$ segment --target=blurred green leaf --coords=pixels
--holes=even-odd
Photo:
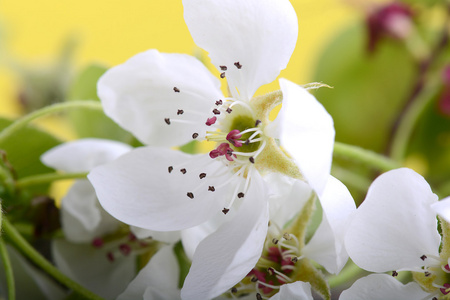
[[[332,116],[334,120],[336,131],[336,140],[380,152],[385,150],[389,134],[396,117],[407,98],[412,88],[414,76],[416,69],[413,59],[402,45],[396,41],[386,40],[381,42],[374,53],[367,53],[367,35],[364,26],[358,24],[346,29],[331,42],[319,58],[313,81],[319,81],[334,87],[333,89],[320,89],[314,92],[317,98]]]
[[[18,179],[29,176],[39,174],[51,172],[52,170],[41,163],[40,156],[45,152],[61,143],[62,141],[42,130],[32,126],[28,126],[19,130],[12,136],[2,143],[0,143],[0,148],[6,152],[6,158],[7,162],[12,168]],[[26,190],[34,195],[41,194],[46,194],[48,189],[48,184],[42,184],[44,185],[33,186],[33,188]],[[13,122],[3,118],[0,118],[0,131]]]
[[[425,160],[427,172],[427,179],[431,184],[440,185],[444,185],[449,182],[450,158],[450,116],[442,113],[438,106],[439,92],[434,98],[431,105],[427,107],[422,116],[412,137],[408,154],[413,155],[417,155]]]
[[[69,115],[70,118],[75,130],[80,138],[92,137],[108,139],[121,141],[127,143],[133,143],[134,137],[129,133],[122,129],[102,112],[84,110],[82,111],[71,111]],[[81,71],[70,90],[68,100],[95,100],[99,101],[97,94],[97,81],[108,68],[99,65],[93,64]]]

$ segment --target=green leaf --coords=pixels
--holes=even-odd
[[[96,111],[90,111],[85,110],[81,111],[71,111],[69,115],[70,118],[75,130],[80,138],[92,137],[116,140],[123,142],[132,144],[135,143],[135,138],[115,123],[102,112]],[[99,101],[96,88],[98,80],[108,68],[102,66],[93,64],[81,71],[70,90],[68,100],[95,100]]]
[[[45,152],[61,143],[62,141],[44,131],[32,126],[28,126],[17,131],[17,132],[2,143],[0,143],[0,149],[4,150],[6,153],[7,164],[11,166],[18,179],[29,176],[39,174],[51,172],[52,170],[41,163],[40,156]],[[43,185],[32,186],[34,187],[28,191],[32,194],[46,194],[48,188],[48,184],[41,184]],[[0,117],[0,131],[12,123],[12,121]]]
[[[365,28],[362,24],[356,24],[346,29],[331,42],[320,57],[312,80],[322,82],[334,87],[333,89],[320,89],[314,92],[317,98],[332,116],[334,120],[336,131],[336,140],[380,152],[385,150],[389,134],[396,117],[408,96],[413,84],[413,77],[416,72],[414,60],[403,45],[396,41],[390,40],[382,40],[374,53],[367,53],[367,34]]]

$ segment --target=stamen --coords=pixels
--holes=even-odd
[[[445,283],[442,288],[440,288],[441,293],[445,295],[449,294],[450,292],[450,285],[449,283]]]
[[[115,259],[114,254],[112,252],[108,252],[107,255],[107,259],[111,262],[113,262]]]
[[[442,270],[447,273],[450,273],[450,266],[447,264],[444,266],[441,265]]]
[[[226,208],[225,207],[222,211],[225,215],[229,212],[230,209]]]
[[[272,243],[276,245],[277,244],[279,240],[275,238],[273,238],[272,241]]]
[[[164,120],[167,125],[170,125],[171,124],[170,119],[171,118],[165,118]]]
[[[255,161],[253,157],[249,157],[249,161],[253,164],[255,163]]]
[[[398,276],[398,272],[396,271],[392,271],[392,276],[394,277]]]
[[[192,198],[193,200],[194,196],[192,192],[188,192],[187,195],[191,200]]]
[[[258,119],[257,119],[255,123],[255,127],[259,126],[258,125],[262,123],[262,121]]]
[[[219,115],[220,113],[221,112],[217,109],[213,109],[213,111],[212,111],[215,115]]]
[[[173,166],[169,166],[168,168],[168,172],[171,173],[173,170]]]
[[[176,87],[173,88],[174,92],[178,93],[181,91]]]
[[[128,256],[131,252],[132,249],[131,248],[128,244],[121,244],[120,246],[119,244],[119,249],[121,253],[125,256]]]
[[[177,111],[177,115],[181,115],[185,112],[181,109],[178,109]]]
[[[220,78],[223,78],[221,79],[225,78],[225,72],[224,72],[220,74]]]
[[[202,179],[206,177],[206,173],[200,173],[199,176],[200,179]]]
[[[231,293],[237,293],[237,289],[238,288],[234,287],[231,289]]]
[[[237,198],[243,198],[244,197],[244,193],[240,192],[240,194],[239,192],[237,196],[239,197]]]
[[[184,168],[180,169],[180,171],[182,174],[186,174],[187,172],[188,171]]]
[[[276,275],[276,276],[278,280],[286,283],[287,282],[292,282],[292,281],[289,277],[282,273],[271,267],[269,267],[268,270],[269,274],[272,275]]]
[[[226,71],[227,70],[227,66],[221,65],[223,66],[219,66],[222,71]]]
[[[213,186],[209,186],[208,189],[208,191],[210,191],[214,192],[215,191],[215,187]]]
[[[210,126],[214,124],[215,124],[215,123],[217,119],[215,116],[211,118],[208,118],[205,124],[208,126]],[[170,120],[169,123],[170,125]]]
[[[101,248],[104,244],[104,242],[102,238],[94,238],[92,241],[92,246],[96,248]]]
[[[420,258],[421,258],[424,262],[426,258],[427,260],[427,256],[426,255],[422,255]]]
[[[197,133],[193,133],[192,138],[195,139],[200,135]]]
[[[219,106],[223,104],[222,100],[219,99],[219,100],[215,102],[215,105]]]
[[[241,69],[242,67],[242,66],[239,62],[235,62],[234,65],[238,68],[236,69]]]
[[[232,111],[232,110],[229,106],[226,110],[226,112],[230,114]]]

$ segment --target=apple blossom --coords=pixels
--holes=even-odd
[[[322,194],[330,171],[334,134],[332,118],[307,90],[286,80],[280,80],[281,91],[262,96],[252,97],[260,85],[273,81],[288,62],[296,43],[297,35],[297,17],[288,0],[243,1],[231,0],[224,1],[184,0],[183,4],[185,20],[196,44],[209,52],[212,62],[221,73],[220,77],[227,80],[230,97],[222,95],[219,82],[197,58],[181,54],[166,54],[153,50],[138,54],[126,62],[107,71],[98,82],[98,93],[106,114],[148,146],[135,149],[113,162],[95,168],[88,176],[94,187],[101,204],[110,214],[127,224],[151,230],[164,231],[185,230],[215,219],[220,211],[225,215],[218,229],[200,242],[193,253],[193,263],[181,292],[182,298],[188,299],[211,298],[221,294],[245,277],[259,259],[267,232],[268,214],[268,194],[262,177],[271,171],[307,181],[318,195]],[[188,155],[168,147],[183,145],[190,141],[204,139],[218,144],[209,154]],[[269,119],[269,112],[282,101],[281,111],[273,123]]]
[[[448,299],[450,290],[450,269],[449,265],[450,251],[448,238],[450,230],[449,223],[445,220],[448,214],[450,203],[449,199],[438,202],[438,197],[431,191],[430,187],[423,177],[409,169],[401,168],[382,174],[372,183],[365,200],[357,210],[346,236],[345,243],[348,252],[352,260],[361,268],[374,272],[382,272],[393,271],[391,275],[396,276],[398,271],[412,271],[414,280],[426,293],[425,297],[418,296],[414,298],[403,297],[403,299]],[[388,279],[373,276],[358,283],[358,288],[353,288],[345,294],[354,297],[342,299],[361,299],[357,293],[364,293],[369,290],[371,285],[378,285]],[[380,289],[397,290],[391,295],[398,295],[399,290],[403,290],[405,295],[409,295],[408,289],[417,289],[410,285],[406,285],[386,283],[381,285]],[[439,215],[440,225],[442,231],[442,239],[438,231],[438,220],[435,215]],[[382,295],[386,291],[380,291]]]

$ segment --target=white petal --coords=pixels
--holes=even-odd
[[[133,57],[126,62],[107,71],[100,79],[98,83],[98,93],[106,114],[121,126],[132,133],[145,144],[160,146],[172,146],[181,145],[192,140],[192,134],[204,132],[206,127],[205,123],[211,112],[213,106],[216,101],[223,97],[219,89],[220,83],[199,60],[191,56],[183,54],[170,54],[160,53],[155,50],[149,50]],[[164,118],[171,118],[171,124],[167,125]],[[183,114],[178,115],[178,110],[184,110]],[[180,120],[185,123],[176,122],[175,119]],[[175,87],[180,92],[174,92]]]
[[[448,197],[431,205],[431,207],[434,211],[437,214],[443,218],[444,218],[444,220],[450,223],[450,197]]]
[[[322,222],[312,238],[304,248],[303,253],[306,257],[311,258],[326,268],[328,272],[335,274],[339,273],[346,263],[348,259],[348,255],[344,246],[344,238],[350,222],[350,216],[355,213],[356,207],[353,199],[347,188],[340,181],[330,175],[328,181],[320,200],[323,211],[323,215]]]
[[[158,241],[171,244],[175,243],[180,240],[181,236],[181,235],[180,231],[164,231],[166,232],[156,231],[150,230],[134,226],[130,226],[131,231],[138,239],[151,238],[157,241]]]
[[[200,243],[208,236],[217,230],[225,221],[229,220],[236,210],[232,209],[226,216],[221,212],[217,214],[209,220],[197,226],[183,230],[181,234],[183,246],[185,252],[189,259],[193,259],[195,251]]]
[[[135,275],[135,257],[131,255],[126,257],[118,257],[112,262],[107,259],[107,251],[103,248],[98,249],[93,247],[89,244],[75,244],[62,240],[55,240],[52,244],[52,252],[56,265],[61,272],[100,296],[108,299],[112,299],[118,296],[124,290]]]
[[[128,286],[124,292],[116,300],[141,299],[147,299],[144,294],[149,293],[155,295],[149,299],[165,299],[169,300],[173,299],[177,299],[176,297],[172,298],[171,297],[178,294],[178,300],[179,298],[180,291],[178,287],[179,271],[178,263],[174,254],[172,246],[165,246],[158,251],[138,274]],[[160,297],[154,296],[159,292]]]
[[[223,209],[225,201],[230,197],[230,193],[234,190],[233,181],[221,187],[231,175],[222,162],[211,159],[207,154],[194,156],[164,148],[150,147],[142,147],[134,150],[114,161],[96,168],[88,176],[96,191],[99,201],[106,211],[123,222],[134,226],[157,231],[174,231],[184,229],[201,224]],[[215,192],[208,191],[208,186],[216,186]],[[199,179],[199,173],[206,173],[206,178]],[[180,172],[181,167],[187,170],[185,175]],[[188,197],[186,193],[193,193],[193,199]],[[169,174],[168,167],[173,166],[173,171]],[[222,175],[216,173],[221,171]]]
[[[283,228],[285,224],[291,220],[301,209],[308,200],[312,191],[309,185],[302,181],[294,179],[290,177],[282,175],[278,173],[270,173],[264,177],[265,183],[269,187],[270,191],[269,204],[270,220],[279,226],[279,228]]]
[[[373,272],[382,272],[393,270],[417,268],[429,264],[420,258],[423,255],[430,255],[439,256],[438,252],[440,241],[440,237],[437,231],[437,223],[436,216],[430,205],[437,201],[437,196],[433,194],[428,184],[422,176],[409,169],[401,168],[380,175],[372,184],[364,201],[358,209],[346,235],[345,244],[348,252],[353,261],[360,267]]]
[[[281,70],[285,68],[295,47],[298,33],[298,26],[296,14],[292,6],[288,0],[248,0],[244,1],[230,0],[183,0],[185,20],[196,44],[208,51],[213,64],[220,70],[220,66],[227,66],[226,76],[232,92],[236,97],[236,87],[243,99],[249,100],[259,86],[274,81]],[[242,65],[241,70],[234,66],[237,61]]]
[[[119,142],[109,140],[95,139],[82,139],[62,144],[44,153],[41,157],[41,161],[46,165],[55,169],[67,172],[87,172],[97,166],[113,160],[132,149],[130,146]]]
[[[332,118],[318,101],[305,89],[285,79],[280,79],[280,84],[283,95],[282,107],[276,119],[267,128],[268,133],[273,135],[276,131],[282,145],[296,161],[304,177],[320,197],[330,174],[335,132]]]
[[[270,300],[313,300],[313,298],[311,292],[311,287],[310,283],[302,282],[303,281],[298,281],[296,282],[282,285],[279,292],[277,294],[270,298]]]
[[[215,232],[202,241],[195,252],[193,262],[182,289],[182,299],[209,299],[221,294],[236,284],[250,272],[260,257],[267,231],[268,217],[267,196],[262,180],[255,171],[248,191],[244,198],[233,219],[223,225]],[[236,209],[237,203],[230,209]]]
[[[89,181],[85,180],[78,180],[70,189],[67,194],[62,200],[61,207],[61,222],[66,239],[73,242],[90,242],[95,238],[114,231],[118,228],[120,222],[108,214],[100,205],[98,201],[93,188]]]
[[[359,279],[348,289],[342,292],[338,300],[362,300],[385,299],[408,300],[417,300],[428,299],[429,294],[421,289],[419,285],[413,282],[404,285],[393,277],[385,274],[372,274]]]

